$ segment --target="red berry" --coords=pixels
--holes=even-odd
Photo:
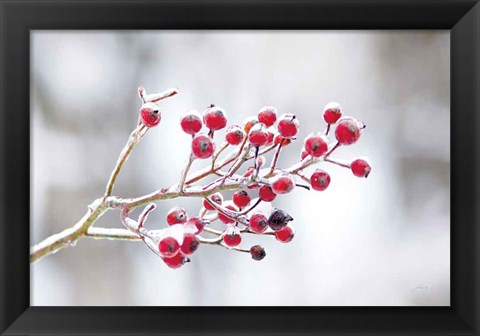
[[[355,159],[350,165],[351,170],[355,176],[360,177],[368,177],[371,171],[371,167],[367,161],[363,159]]]
[[[167,214],[166,220],[169,225],[182,224],[187,222],[187,215],[186,210],[180,207],[173,207]]]
[[[331,102],[325,106],[323,115],[324,119],[327,124],[332,124],[336,123],[341,116],[342,114],[341,107],[338,103],[334,102]]]
[[[143,104],[140,110],[140,116],[142,121],[144,125],[150,128],[156,126],[160,123],[161,119],[161,115],[159,107],[155,104],[150,102],[148,103]]]
[[[305,149],[308,154],[314,157],[319,157],[323,155],[327,152],[328,148],[327,140],[324,135],[318,134],[311,134],[305,139],[304,146]]]
[[[281,143],[282,143],[281,147],[284,147],[288,145],[292,142],[292,139],[290,138],[284,138],[282,135],[278,134],[277,134],[274,139],[274,144],[277,145]]]
[[[226,224],[233,223],[234,223],[234,220],[228,217],[219,211],[218,214],[218,216],[219,220]],[[224,208],[234,211],[238,211],[239,210],[232,205],[228,205]]]
[[[232,125],[234,126],[231,126],[227,129],[225,138],[228,144],[232,145],[234,146],[239,144],[243,141],[245,136],[245,132],[241,127],[237,125]]]
[[[194,234],[188,233],[190,234],[185,234],[181,248],[181,252],[185,255],[190,255],[194,253],[198,248],[200,244],[200,241],[198,237]]]
[[[248,134],[253,126],[259,122],[256,116],[252,116],[245,119],[244,124],[243,122],[245,132]]]
[[[210,196],[210,199],[214,202],[220,205],[223,203],[223,196],[219,193],[215,193]],[[204,198],[203,204],[206,209],[211,211],[213,210],[217,210],[205,199]]]
[[[188,110],[183,116],[180,121],[181,127],[184,132],[188,134],[194,134],[200,131],[202,127],[202,117],[200,113],[198,111],[194,110]]]
[[[203,159],[210,158],[213,154],[215,149],[215,145],[212,139],[209,137],[205,135],[196,135],[192,142],[192,152],[196,158]]]
[[[259,193],[259,197],[262,201],[269,202],[273,201],[276,197],[276,195],[273,191],[271,187],[267,185],[262,185],[264,186],[261,186],[258,192]]]
[[[289,138],[293,137],[298,133],[299,127],[299,122],[295,115],[293,114],[283,114],[279,119],[278,126],[277,124],[277,129],[282,137]]]
[[[158,247],[159,249],[160,254],[165,257],[172,257],[176,254],[177,254],[180,249],[180,246],[178,242],[175,238],[168,236],[161,240]]]
[[[250,144],[255,147],[259,147],[265,145],[268,141],[268,132],[264,124],[262,123],[257,123],[257,124],[253,126],[250,130],[248,137]]]
[[[242,239],[240,234],[238,232],[234,231],[230,231],[230,232],[225,234],[223,237],[223,241],[226,245],[231,247],[238,246],[241,242]]]
[[[170,257],[162,257],[162,259],[168,267],[173,268],[171,269],[176,269],[182,266],[187,262],[190,260],[184,256],[180,253],[178,253],[174,256]]]
[[[250,248],[250,253],[253,260],[259,261],[263,259],[266,255],[266,251],[265,250],[262,246],[259,245],[255,245]]]
[[[268,225],[268,221],[266,217],[262,214],[255,214],[250,217],[249,225],[250,223],[250,228],[253,232],[258,233],[262,233],[267,229]]]
[[[268,219],[268,224],[272,230],[277,231],[278,231],[284,228],[289,222],[293,220],[293,218],[287,213],[282,210],[278,209],[275,208],[270,215]]]
[[[276,239],[283,243],[287,243],[291,241],[294,237],[294,232],[293,228],[289,226],[285,226],[284,228],[280,230],[275,232],[275,235]]]
[[[335,132],[335,136],[338,142],[343,145],[349,145],[354,143],[358,140],[360,136],[360,132],[362,125],[356,120],[352,118],[341,118],[338,122]]]
[[[226,126],[227,122],[227,117],[225,111],[221,108],[213,104],[205,110],[203,114],[203,119],[205,124],[209,129],[214,131],[222,129]]]
[[[271,184],[271,187],[274,193],[279,194],[285,194],[290,192],[294,189],[295,185],[295,182],[293,178],[288,175],[281,175],[276,178],[275,178]]]
[[[311,175],[310,179],[310,183],[313,189],[319,191],[323,191],[328,188],[328,187],[330,183],[330,175],[326,172],[320,169],[318,169]]]
[[[277,111],[275,107],[268,106],[264,106],[266,107],[261,108],[258,114],[258,121],[264,124],[268,127],[272,126],[276,121],[277,117]]]
[[[199,218],[200,217],[193,217],[188,220],[187,225],[191,225],[196,227],[196,234],[203,232],[204,228],[209,222],[208,220],[204,220]]]
[[[251,199],[248,193],[244,190],[237,190],[233,195],[232,199],[234,203],[237,207],[242,208],[246,206],[250,203]]]

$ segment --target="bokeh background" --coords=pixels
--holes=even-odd
[[[450,213],[449,54],[450,40],[448,31],[296,31],[123,31],[81,32],[33,31],[31,37],[31,127],[32,191],[31,245],[74,224],[84,213],[88,204],[101,195],[119,153],[136,123],[140,101],[137,96],[137,87],[143,84],[149,93],[179,86],[181,94],[160,104],[164,111],[161,125],[148,133],[141,145],[136,148],[117,181],[114,195],[126,197],[142,195],[177,182],[189,151],[189,137],[180,131],[179,114],[190,108],[203,109],[212,102],[227,110],[231,123],[239,123],[265,105],[275,105],[280,113],[295,112],[301,123],[300,138],[283,152],[279,165],[286,167],[298,161],[304,136],[323,129],[322,109],[329,101],[338,101],[347,113],[363,121],[368,126],[357,145],[339,149],[335,156],[349,160],[365,154],[374,167],[368,179],[355,178],[348,170],[324,163],[320,166],[330,172],[332,181],[328,190],[319,192],[296,189],[293,195],[278,198],[274,203],[295,217],[296,237],[290,244],[282,244],[269,237],[247,237],[245,247],[259,242],[267,248],[268,256],[261,262],[254,262],[248,255],[231,252],[216,246],[202,246],[186,267],[173,271],[140,243],[83,239],[74,247],[65,249],[31,266],[31,305],[38,305],[338,305],[450,305]],[[148,222],[151,227],[164,227],[164,216],[171,206],[180,205],[196,215],[199,200],[179,199],[161,203]],[[111,211],[98,221],[97,227],[121,227],[118,211]]]

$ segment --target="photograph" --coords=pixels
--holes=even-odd
[[[31,29],[30,36],[30,306],[446,306],[451,305],[450,195],[451,191],[450,52],[450,30],[47,30]]]

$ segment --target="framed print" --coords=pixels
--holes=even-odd
[[[233,1],[1,1],[1,261],[1,334],[367,334],[478,335],[478,221],[479,5],[477,1],[387,1],[383,2],[273,1],[245,2]]]

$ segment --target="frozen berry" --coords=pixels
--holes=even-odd
[[[271,202],[276,198],[276,194],[273,191],[271,187],[267,185],[264,185],[260,187],[258,192],[259,194],[259,198],[263,201],[267,202]]]
[[[231,126],[227,129],[225,138],[227,143],[234,146],[239,144],[244,140],[245,136],[245,132],[241,127],[237,125],[232,125],[234,126]]]
[[[162,259],[168,267],[173,268],[171,269],[176,269],[184,265],[185,263],[189,261],[189,259],[181,254],[182,253],[178,253],[174,256],[170,257],[162,257]]]
[[[182,117],[180,122],[182,130],[186,133],[189,134],[195,134],[201,130],[202,126],[202,117],[200,113],[198,111],[194,110],[188,110]]]
[[[232,223],[235,221],[229,217],[225,215],[219,211],[218,214],[218,216],[219,220],[226,224]],[[232,205],[227,205],[225,208],[232,211],[236,211],[239,210]]]
[[[278,177],[274,178],[271,184],[271,187],[274,193],[279,194],[285,194],[290,192],[294,189],[295,185],[295,182],[293,178],[289,175],[279,175]]]
[[[371,171],[371,167],[369,163],[366,160],[362,159],[355,159],[350,165],[351,170],[355,176],[360,177],[368,177]]]
[[[237,190],[233,195],[232,199],[234,203],[237,207],[242,208],[246,206],[250,203],[251,199],[248,193],[244,190]]]
[[[253,116],[246,118],[243,124],[244,125],[244,129],[247,134],[249,133],[251,129],[254,125],[259,123],[257,117]]]
[[[222,194],[218,193],[217,193],[210,195],[210,199],[217,204],[221,205],[223,202],[223,198]],[[207,199],[204,199],[203,204],[206,209],[212,211],[212,210],[216,210],[210,203]]]
[[[186,210],[180,207],[173,207],[167,214],[166,220],[169,225],[182,224],[187,222],[187,215]]]
[[[252,259],[253,259],[257,261],[263,260],[266,255],[266,252],[264,248],[262,246],[258,245],[255,245],[250,248],[250,252]]]
[[[299,128],[299,122],[295,115],[293,114],[283,114],[279,119],[278,126],[277,124],[277,129],[281,136],[286,138],[290,138],[295,136],[298,132]]]
[[[323,114],[324,119],[327,124],[332,124],[336,123],[341,116],[342,114],[341,107],[338,103],[334,102],[331,102],[325,106]]]
[[[255,232],[256,233],[262,233],[267,229],[268,225],[268,219],[262,214],[257,214],[251,215],[249,223],[251,231]]]
[[[312,134],[308,136],[305,140],[304,145],[304,147],[307,153],[313,157],[319,157],[323,155],[327,152],[328,148],[327,140],[324,135],[318,134],[319,133],[315,134]]]
[[[277,231],[278,231],[284,228],[289,222],[293,220],[293,218],[287,213],[282,210],[278,209],[274,209],[270,215],[268,219],[268,224],[272,230]]]
[[[143,124],[148,127],[152,127],[156,126],[160,123],[161,119],[161,115],[159,107],[155,104],[150,102],[148,103],[143,104],[140,110],[140,116]]]
[[[360,131],[363,126],[356,120],[352,118],[343,118],[338,121],[335,131],[335,136],[338,142],[342,145],[349,145],[355,143],[359,139],[360,135]]]
[[[206,109],[203,113],[203,119],[205,124],[210,130],[214,131],[222,129],[226,126],[227,122],[227,118],[226,113],[223,109],[213,104],[211,106]]]
[[[242,239],[240,234],[239,233],[235,231],[230,231],[232,232],[226,233],[223,237],[223,242],[228,246],[232,247],[236,246],[240,244]]]
[[[262,123],[257,123],[257,124],[253,126],[250,130],[248,137],[250,144],[255,147],[259,147],[265,145],[268,141],[268,132],[264,124]]]
[[[165,257],[171,257],[178,253],[179,249],[180,251],[180,246],[178,242],[175,238],[168,236],[166,237],[165,237],[159,242],[159,246],[158,246],[160,254]]]
[[[183,242],[181,246],[181,252],[185,255],[190,255],[194,253],[198,248],[200,244],[200,241],[198,237],[194,234],[188,233],[190,234],[185,234],[184,237]]]
[[[202,219],[198,217],[191,217],[193,218],[189,218],[187,222],[187,225],[191,225],[195,227],[196,229],[196,234],[202,233],[205,227],[209,222],[208,220]]]
[[[283,243],[287,243],[291,241],[294,237],[294,232],[293,228],[289,226],[285,226],[284,228],[280,230],[275,232],[275,236],[277,240]]]
[[[282,144],[281,147],[284,147],[288,145],[292,142],[292,139],[290,138],[284,138],[282,135],[278,134],[274,137],[274,145],[279,145],[280,143]]]
[[[210,158],[213,154],[215,149],[215,145],[212,139],[209,137],[205,135],[196,135],[192,142],[192,152],[196,158],[203,159]]]
[[[272,126],[276,121],[277,117],[277,111],[275,107],[267,106],[263,106],[265,107],[261,108],[258,114],[258,121],[264,124],[268,127]]]
[[[330,183],[330,175],[326,172],[320,169],[318,169],[311,175],[310,179],[310,183],[313,189],[319,191],[323,191],[328,188],[328,187]]]

